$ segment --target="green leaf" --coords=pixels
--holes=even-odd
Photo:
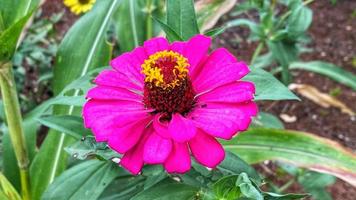
[[[269,48],[272,53],[274,58],[283,66],[287,66],[292,62],[297,60],[298,58],[298,53],[297,49],[293,43],[282,42],[282,41],[277,42],[273,42],[269,41],[271,42],[267,42]]]
[[[312,22],[312,19],[313,15],[312,10],[303,5],[303,3],[300,3],[299,6],[298,6],[291,10],[291,14],[288,18],[287,28],[289,36],[292,37],[297,37],[302,34],[308,29]]]
[[[223,33],[223,32],[228,28],[224,26],[222,27],[221,27],[214,29],[208,31],[203,34],[210,37],[215,37]]]
[[[214,183],[213,188],[213,195],[215,197],[211,199],[238,199],[239,196],[240,198],[240,189],[235,185],[238,175],[233,175],[231,176],[226,176],[220,179],[216,182]]]
[[[255,127],[275,128],[278,129],[284,129],[284,126],[282,122],[275,116],[271,114],[264,112],[259,112],[257,116],[253,118],[252,126]]]
[[[4,31],[0,33],[0,63],[6,61],[11,60],[12,57],[16,49],[17,43],[23,28],[26,23],[31,16],[34,10],[33,10],[19,20]],[[1,1],[0,4],[1,6]]]
[[[177,33],[168,25],[157,18],[154,18],[154,19],[161,27],[165,33],[167,37],[170,42],[177,41],[183,41],[182,37]]]
[[[121,155],[112,150],[108,147],[106,143],[97,143],[93,137],[87,136],[88,137],[84,137],[79,141],[65,148],[65,151],[68,153],[73,157],[80,160],[84,160],[88,158],[88,157],[92,157],[95,156],[102,160],[104,159],[107,160],[111,160],[114,158],[121,158]]]
[[[97,1],[92,10],[78,20],[72,28],[68,31],[59,48],[54,72],[53,87],[56,96],[70,83],[79,77],[85,76],[91,69],[107,65],[111,54],[111,48],[106,42],[105,38],[108,25],[112,15],[120,1],[115,0],[111,1]],[[64,147],[73,142],[73,138],[69,137],[64,134],[60,134],[51,130],[42,145],[40,150],[31,166],[31,182],[33,199],[38,200],[42,193],[53,180],[57,176],[66,168],[67,154],[63,151]],[[81,111],[73,106],[54,106],[54,115],[66,115],[79,114]],[[81,90],[77,89],[70,94],[76,96],[80,95]],[[80,48],[77,47],[80,43]]]
[[[350,72],[344,70],[340,67],[330,63],[319,61],[314,61],[310,62],[294,62],[289,65],[290,69],[301,69],[310,71],[324,75],[336,81],[346,85],[350,87],[355,90],[356,90],[356,75]]]
[[[152,187],[139,193],[130,200],[190,200],[194,198],[198,193],[200,189],[192,186],[186,185],[180,183],[176,183],[172,182],[166,183],[163,182]]]
[[[128,176],[124,177],[120,177],[113,181],[105,190],[99,198],[101,200],[129,200],[143,190],[145,179],[143,176]]]
[[[292,100],[299,100],[299,98],[294,94],[286,87],[274,77],[269,73],[263,70],[258,68],[250,67],[251,72],[245,77],[242,79],[247,81],[251,81],[255,84],[256,90],[255,100],[281,100],[285,99]]]
[[[0,13],[1,13],[4,26],[4,30],[5,29],[9,27],[25,16],[38,6],[40,2],[40,0],[0,0]]]
[[[81,139],[82,137],[87,135],[91,135],[91,131],[88,129],[84,128],[83,124],[83,120],[82,117],[67,115],[59,115],[57,116],[52,116],[42,117],[38,119],[39,122],[44,125],[57,131],[61,132],[66,133],[77,139]]]
[[[264,195],[264,200],[287,200],[304,199],[302,198],[309,196],[305,194],[282,194],[284,195],[269,192],[265,192],[263,193]]]
[[[262,200],[264,199],[262,194],[260,193],[259,189],[254,186],[246,173],[241,173],[238,177],[236,181],[236,186],[238,186],[239,187],[242,194],[244,196],[251,199],[258,200]]]
[[[54,181],[48,188],[44,193],[41,199],[44,200],[62,199],[69,200],[85,199],[88,200],[96,200],[110,183],[118,176],[128,176],[127,172],[120,168],[112,162],[101,161],[97,160],[91,160],[82,163],[71,168],[67,170]]]
[[[145,0],[122,0],[122,2],[115,12],[114,17],[116,23],[115,24],[118,42],[119,42],[120,50],[123,52],[131,51],[134,48],[138,46],[143,44],[146,35],[145,35],[148,30],[146,30],[145,22],[152,19],[147,16],[143,11],[145,4]]]
[[[183,40],[187,40],[200,32],[198,26],[195,12],[194,7],[193,0],[179,0],[181,1],[173,0],[167,0],[167,25],[173,29]]]
[[[223,162],[218,165],[217,168],[224,173],[225,172],[228,174],[233,175],[237,175],[243,173],[241,172],[247,173],[249,177],[253,178],[257,183],[261,183],[262,180],[261,179],[259,175],[253,167],[252,167],[236,155],[228,151],[226,151],[225,160],[224,158]]]
[[[4,197],[6,197],[10,200],[21,200],[21,198],[17,191],[16,190],[6,178],[0,171],[0,198],[2,193]]]
[[[249,163],[257,163],[266,160],[274,160],[283,161],[300,167],[307,168],[311,170],[330,174],[340,178],[356,186],[356,156],[352,153],[333,141],[310,134],[302,132],[263,128],[250,128],[252,129],[238,135],[230,141],[221,141],[227,151],[228,150],[240,156],[241,158]]]

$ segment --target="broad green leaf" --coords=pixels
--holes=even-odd
[[[333,141],[310,134],[302,132],[263,128],[252,128],[249,130],[240,134],[231,140],[229,141],[221,141],[225,148],[225,149],[237,154],[244,160],[250,163],[257,163],[266,160],[277,160],[289,163],[301,167],[316,171],[333,175],[350,183],[356,186],[356,156],[352,153]]]
[[[319,200],[332,200],[332,198],[328,192],[326,191],[326,187],[335,183],[336,179],[335,177],[327,174],[325,174],[309,171],[307,171],[297,176],[297,180],[303,187],[305,191],[311,194],[314,199]]]
[[[60,115],[56,116],[52,116],[42,117],[38,119],[39,122],[44,125],[55,130],[60,132],[69,134],[71,136],[77,139],[81,139],[82,137],[87,135],[91,135],[91,131],[90,130],[83,127],[83,121],[82,117],[75,116],[69,115]]]
[[[167,0],[167,25],[173,29],[183,40],[187,40],[193,36],[199,33],[199,29],[198,26],[195,12],[194,7],[193,0],[179,0],[181,1],[173,0]]]
[[[229,176],[226,176],[220,179],[216,182],[214,183],[213,188],[213,193],[214,194],[210,195],[214,197],[210,199],[237,199],[240,197],[241,193],[239,188],[235,185],[238,175],[233,175]]]
[[[5,29],[9,27],[15,23],[20,19],[22,18],[38,6],[40,2],[40,0],[0,0],[0,13],[1,13],[4,26]]]
[[[289,64],[297,60],[298,58],[298,52],[296,47],[295,44],[291,43],[291,44],[286,42],[280,41],[278,42],[267,42],[269,48],[272,53],[274,58],[283,66],[289,66]]]
[[[280,129],[284,129],[284,126],[282,122],[275,116],[271,114],[264,112],[259,112],[257,116],[253,118],[252,126],[257,127],[273,128]]]
[[[118,0],[110,1],[97,1],[92,10],[82,17],[75,24],[68,32],[62,42],[58,50],[56,64],[54,69],[53,88],[56,96],[70,83],[79,77],[85,76],[91,69],[107,65],[110,58],[111,48],[106,42],[105,38],[108,25],[112,15],[120,1]],[[57,176],[66,168],[67,154],[63,151],[64,147],[73,142],[73,138],[65,136],[65,134],[57,133],[51,130],[42,145],[40,150],[31,166],[31,182],[33,199],[38,200],[42,193],[53,180]],[[55,106],[54,111],[54,115],[72,115],[81,112],[73,106]],[[80,95],[80,90],[75,90],[71,93],[74,97]]]
[[[154,18],[156,22],[160,25],[162,29],[165,33],[167,38],[170,42],[177,41],[181,41],[183,40],[181,36],[177,33],[168,25],[160,20],[156,18]]]
[[[144,185],[146,179],[142,176],[127,176],[123,177],[120,177],[114,180],[105,190],[99,198],[101,200],[129,200],[140,192],[143,191]]]
[[[0,171],[0,198],[2,194],[3,195],[8,199],[11,200],[21,200],[21,198],[17,191],[16,190],[6,178]]]
[[[67,170],[62,174],[58,177],[55,180],[48,188],[44,193],[41,199],[44,200],[62,199],[69,200],[76,200],[80,199],[91,200],[96,200],[110,183],[118,176],[127,176],[128,174],[121,168],[111,162],[95,160],[90,160],[77,165]]]
[[[31,16],[34,10],[33,10],[19,20],[4,31],[0,32],[0,64],[2,63],[1,62],[5,62],[11,59],[16,49],[16,46],[21,33],[23,28],[27,21]],[[0,4],[1,6],[1,1]]]
[[[285,86],[269,73],[263,70],[258,68],[250,67],[251,72],[245,77],[243,79],[247,81],[251,81],[255,84],[256,90],[255,100],[281,100],[285,99],[292,100],[299,100],[299,98],[295,95]]]
[[[122,0],[122,2],[115,12],[114,17],[116,23],[115,24],[117,37],[119,44],[120,50],[123,52],[131,51],[134,48],[140,45],[142,45],[146,37],[147,32],[146,28],[146,24],[147,20],[152,20],[147,14],[143,12],[145,4],[145,0]],[[151,34],[152,36],[152,29]]]
[[[241,173],[237,178],[236,183],[236,187],[237,185],[240,189],[242,195],[248,198],[256,200],[262,200],[264,199],[262,194],[260,193],[259,189],[255,187],[251,181],[246,173]]]
[[[261,26],[253,21],[246,19],[237,19],[230,21],[226,24],[227,28],[229,28],[237,26],[246,26],[250,29],[251,33],[250,34],[249,39],[253,41],[258,40],[259,40],[264,37],[264,34],[262,29]]]
[[[264,195],[264,200],[289,200],[304,199],[302,198],[309,196],[305,194],[278,194],[269,192],[265,192],[263,193]]]
[[[228,151],[226,151],[225,160],[224,158],[223,162],[218,165],[217,168],[224,173],[225,172],[228,174],[233,175],[237,175],[243,172],[246,173],[258,183],[259,183],[262,181],[259,175],[253,167],[252,167],[236,155]]]
[[[167,183],[162,182],[162,183],[156,185],[144,191],[139,193],[130,200],[185,200],[189,200],[194,199],[194,197],[198,194],[199,190],[200,189],[192,186],[187,185],[183,185],[185,184],[171,182]]]
[[[346,85],[350,87],[355,90],[356,90],[356,75],[350,72],[344,70],[340,67],[330,63],[319,61],[314,61],[310,62],[294,62],[289,65],[290,69],[301,69],[310,71],[324,75],[336,81]]]
[[[312,10],[303,5],[303,3],[300,3],[297,7],[292,9],[291,14],[288,18],[287,28],[289,36],[292,37],[297,37],[301,34],[302,34],[308,29],[312,22],[312,19],[313,15]]]

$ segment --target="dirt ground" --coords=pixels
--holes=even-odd
[[[314,52],[303,55],[302,59],[306,61],[317,60],[328,61],[356,74],[356,67],[352,64],[356,58],[356,1],[352,0],[339,0],[336,5],[331,5],[329,1],[325,0],[319,0],[311,4],[314,14],[314,20],[309,32],[313,42],[308,46],[314,49]],[[293,123],[285,123],[286,128],[310,132],[320,136],[332,139],[353,150],[356,150],[356,119],[333,108],[325,109],[302,97],[300,102],[296,101],[265,102],[260,104],[260,110],[266,111],[274,114],[278,116],[282,113],[297,117],[297,121]],[[294,82],[313,85],[320,90],[327,93],[336,89],[342,92],[336,97],[341,100],[354,111],[356,111],[356,91],[314,73],[302,71],[296,71],[294,74]],[[242,39],[244,42],[248,35],[248,30],[241,28],[233,28],[220,35],[215,41],[215,46],[222,46],[229,49],[241,60],[249,61],[256,47],[256,43],[240,42],[235,42]],[[78,17],[72,14],[62,5],[61,0],[47,1],[43,8],[43,17],[49,17],[51,13],[65,11],[65,16],[54,26],[60,39]],[[335,200],[354,200],[356,197],[356,189],[343,181],[338,180],[336,184],[328,188]],[[288,192],[300,192],[297,186],[291,188]],[[231,18],[226,16],[225,20]]]

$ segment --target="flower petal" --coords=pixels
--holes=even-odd
[[[225,139],[230,139],[236,134],[240,131],[246,130],[251,122],[251,118],[257,114],[257,105],[253,102],[246,102],[248,103],[234,104],[212,103],[202,104],[199,108],[199,104],[191,113],[188,117],[194,120],[196,126],[213,136]]]
[[[95,78],[94,83],[101,86],[107,86],[123,88],[130,90],[137,90],[142,91],[143,89],[143,83],[135,81],[135,79],[130,79],[129,77],[122,73],[117,71],[111,70],[104,70]]]
[[[207,55],[211,44],[211,38],[200,34],[193,37],[187,42],[174,42],[171,47],[172,50],[182,54],[183,56],[187,58],[190,65],[189,69],[189,73],[192,74],[196,68],[199,63],[201,62],[203,57]]]
[[[131,101],[142,102],[143,96],[133,92],[126,89],[120,88],[111,87],[107,86],[98,86],[89,90],[86,97],[89,98],[105,100],[124,100]]]
[[[169,44],[167,40],[165,38],[161,37],[155,37],[157,38],[153,38],[144,42],[144,46],[145,50],[148,55],[151,55],[159,51],[168,50],[169,50]]]
[[[205,102],[220,102],[239,103],[252,100],[254,98],[255,88],[253,83],[249,82],[241,81],[237,81],[239,82],[235,82],[221,86],[201,95],[201,96],[198,97],[198,101]]]
[[[170,154],[164,164],[164,166],[168,173],[184,173],[190,170],[191,166],[191,161],[188,147],[187,143],[179,143],[175,142],[174,141],[172,150]]]
[[[143,85],[144,81],[144,76],[141,72],[141,66],[148,57],[143,47],[138,47],[133,50],[134,51],[124,53],[111,61],[110,64],[114,69],[121,73],[126,75],[129,79],[136,83],[139,83]]]
[[[107,129],[110,135],[110,137],[108,137],[108,145],[114,150],[122,154],[126,152],[136,145],[136,144],[139,140],[141,138],[142,134],[148,123],[148,121],[147,120],[144,120],[133,123],[132,123],[122,127],[111,127]]]
[[[168,129],[172,137],[172,139],[176,141],[177,142],[185,142],[189,140],[195,136],[196,132],[197,131],[193,121],[192,121],[189,119],[184,118],[181,114],[177,113],[176,113],[172,115],[172,118],[169,124]]]
[[[162,137],[166,139],[171,139],[171,134],[169,132],[168,127],[168,123],[164,122],[161,122],[160,120],[161,114],[156,114],[153,121],[153,126],[155,130],[156,133]]]
[[[220,86],[239,80],[249,72],[248,66],[243,62],[237,62],[235,58],[224,48],[221,48],[214,51],[209,57],[203,66],[200,72],[195,79],[192,80],[195,91],[199,94],[213,89]]]
[[[189,141],[189,145],[192,152],[192,153],[198,162],[203,165],[211,168],[215,168],[224,158],[225,157],[225,153],[223,148],[219,142],[213,137],[207,134],[200,130],[199,129],[196,135],[193,139]]]
[[[149,135],[152,134],[152,129],[148,127],[142,135],[142,138],[138,144],[130,150],[124,154],[120,162],[120,165],[132,173],[132,174],[137,175],[141,170],[144,164],[143,157],[144,145]]]
[[[144,152],[143,157],[145,162],[149,164],[157,164],[164,163],[164,162],[170,153],[172,149],[172,141],[168,139],[165,139],[154,132],[148,138],[144,146]]]

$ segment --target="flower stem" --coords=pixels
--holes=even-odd
[[[256,59],[259,55],[261,52],[264,46],[264,42],[260,42],[257,47],[252,57],[251,62],[250,64],[253,65],[256,60]]]
[[[12,70],[12,65],[10,61],[6,63],[0,63],[0,83],[1,91],[6,117],[7,123],[12,144],[14,148],[15,153],[20,171],[22,194],[22,200],[30,200],[30,195],[29,172],[29,162],[27,149],[25,143],[24,133],[22,125],[22,119],[18,99],[17,92]]]
[[[147,0],[146,7],[147,11],[146,24],[146,38],[147,40],[152,38],[153,30],[152,19],[151,17],[153,8],[152,10],[152,0]]]

